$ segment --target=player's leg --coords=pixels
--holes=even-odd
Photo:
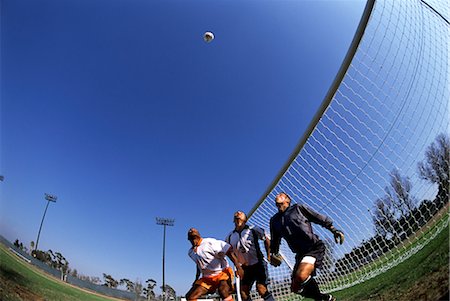
[[[266,301],[275,301],[270,291],[268,290],[267,285],[267,277],[268,273],[266,265],[262,262],[259,262],[256,266],[255,273],[256,289],[260,296]]]
[[[232,288],[229,280],[220,280],[218,288],[218,293],[222,300],[225,301],[233,301],[233,299],[231,293]]]
[[[309,281],[306,284],[303,291],[302,295],[308,298],[311,298],[317,301],[333,301],[337,300],[331,295],[327,294],[322,294],[315,279],[316,278],[311,277]]]
[[[315,271],[315,262],[316,258],[309,256],[305,256],[296,267],[296,269],[293,274],[293,277],[291,286],[291,290],[295,293],[301,294],[302,296],[316,300],[332,300],[332,296],[327,294],[322,294],[316,281],[313,276]]]
[[[250,291],[255,281],[255,271],[253,267],[254,266],[243,266],[244,273],[244,277],[240,280],[240,291],[241,297],[243,301],[251,301]]]
[[[240,292],[242,300],[245,301],[251,301],[250,294],[250,286],[242,283],[241,281],[241,283]]]
[[[187,299],[185,300],[194,301],[198,299],[202,296],[207,294],[208,290],[205,288],[197,284],[194,284],[193,286],[188,292],[185,297]]]
[[[311,298],[315,300],[323,300],[330,301],[335,300],[331,295],[327,294],[322,294],[316,281],[314,277],[315,275],[315,269],[320,268],[321,268],[325,252],[325,246],[323,242],[319,240],[320,241],[316,242],[311,251],[306,254],[303,258],[301,262],[314,264],[314,270],[311,272],[309,280],[305,280],[305,282],[303,285],[303,295],[307,297]]]
[[[304,295],[302,293],[306,285],[312,278],[311,276],[314,271],[315,268],[314,263],[309,262],[305,262],[302,258],[302,261],[297,264],[296,265],[293,272],[292,279],[291,287],[291,291],[295,293],[301,294]]]
[[[273,296],[269,290],[268,291],[267,285],[263,284],[257,284],[256,287],[259,294],[265,301],[275,301],[275,298],[274,300]]]

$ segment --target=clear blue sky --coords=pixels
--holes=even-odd
[[[2,0],[1,5],[1,157],[0,173],[6,178],[0,183],[1,203],[0,233],[10,240],[18,239],[28,246],[36,237],[45,206],[44,192],[58,196],[57,204],[50,204],[40,237],[39,249],[60,251],[80,274],[101,277],[104,272],[118,279],[155,279],[161,286],[162,227],[155,224],[155,217],[175,218],[175,226],[167,229],[166,260],[166,282],[181,295],[187,291],[195,276],[195,265],[187,256],[189,244],[185,236],[189,227],[197,227],[204,236],[222,238],[232,229],[232,214],[237,210],[249,211],[266,189],[290,155],[322,101],[338,70],[353,37],[366,1],[259,1],[81,0]],[[217,38],[210,44],[203,43],[202,34],[209,29]]]

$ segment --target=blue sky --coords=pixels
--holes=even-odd
[[[105,272],[117,279],[155,279],[161,286],[162,227],[155,224],[155,217],[175,218],[175,226],[167,229],[166,254],[166,282],[182,295],[187,291],[195,275],[195,267],[187,255],[188,243],[186,233],[189,227],[197,227],[204,236],[223,238],[232,228],[232,214],[237,210],[249,211],[261,196],[290,155],[327,92],[349,47],[365,5],[365,1],[197,1],[39,0],[2,0],[1,5],[1,157],[0,173],[6,178],[0,185],[1,201],[0,232],[9,240],[19,239],[27,245],[35,240],[45,206],[44,192],[58,196],[58,202],[50,204],[40,237],[39,249],[60,251],[80,274],[101,277]],[[217,39],[208,45],[202,41],[204,31],[213,31]]]

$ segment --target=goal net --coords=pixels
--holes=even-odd
[[[345,232],[346,240],[343,245],[336,246],[329,231],[313,224],[314,230],[327,246],[324,266],[315,277],[323,291],[330,292],[349,287],[385,272],[418,251],[448,225],[449,149],[450,84],[449,79],[449,13],[450,1],[413,0],[409,1],[381,0],[368,2],[352,44],[340,70],[319,111],[288,161],[274,181],[249,214],[249,222],[269,230],[269,220],[277,211],[274,200],[278,193],[285,192],[291,196],[293,203],[302,202],[333,219],[335,227]],[[280,251],[286,261],[278,268],[269,267],[269,285],[277,300],[294,300],[302,297],[290,293],[290,278],[296,258],[283,240]],[[253,292],[252,299],[259,299],[258,295]]]

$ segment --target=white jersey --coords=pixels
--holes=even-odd
[[[203,238],[200,243],[197,247],[191,247],[188,252],[189,257],[195,262],[201,271],[203,277],[207,277],[216,275],[229,266],[226,258],[226,254],[230,248],[230,244],[223,241],[212,238]]]
[[[267,236],[265,230],[257,226],[250,227],[246,226],[241,232],[234,230],[225,238],[226,242],[230,243],[233,248],[233,251],[237,257],[239,262],[244,265],[253,265],[259,262],[259,258],[257,246],[254,243],[258,243],[258,239],[264,240]],[[252,236],[254,232],[257,237]]]

